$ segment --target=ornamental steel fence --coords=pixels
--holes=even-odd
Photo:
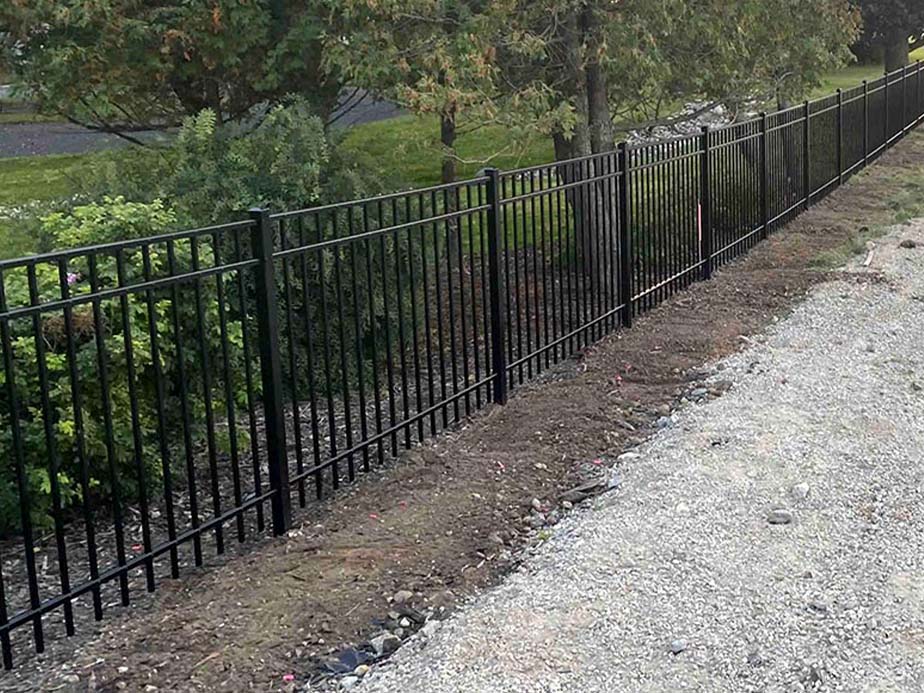
[[[0,537],[0,648],[5,669],[13,666],[13,651],[30,637],[41,652],[48,637],[75,633],[79,625],[130,599],[252,535],[287,532],[295,503],[302,508],[489,404],[503,405],[510,390],[616,329],[743,253],[861,169],[922,121],[924,72],[920,63],[850,90],[692,136],[631,146],[622,144],[612,152],[506,172],[490,169],[472,180],[280,214],[257,209],[241,222],[0,262]]]

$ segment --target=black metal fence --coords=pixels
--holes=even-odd
[[[620,148],[613,152],[506,172],[491,170],[474,180],[276,215],[259,209],[238,223],[0,262],[0,418],[0,532],[0,647],[5,668],[11,667],[13,646],[30,633],[39,652],[49,632],[73,634],[81,620],[102,618],[104,611],[204,560],[203,556],[270,528],[279,535],[290,527],[291,501],[304,505],[492,402],[503,405],[510,390],[735,258],[863,167],[920,122],[924,109],[924,72],[918,64],[839,94],[691,137]]]

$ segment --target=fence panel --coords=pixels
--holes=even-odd
[[[487,279],[487,177],[461,183],[274,216],[277,244],[274,260],[279,283],[286,427],[293,447],[290,481],[297,489],[299,505],[306,506],[309,481],[317,497],[368,470],[375,459],[379,462],[461,420],[492,399],[491,325],[487,308],[490,290]]]
[[[768,140],[768,220],[771,230],[786,223],[797,214],[804,201],[807,184],[806,177],[805,153],[806,149],[805,107],[799,106],[772,114],[768,118],[767,136]]]
[[[648,310],[697,278],[700,265],[701,188],[700,179],[702,150],[699,138],[685,138],[666,142],[646,144],[630,151],[629,188],[631,196],[630,240],[633,251],[633,285],[635,289],[633,300],[638,311]]]
[[[762,141],[759,121],[749,121],[719,129],[713,134],[710,188],[712,199],[711,207],[714,238],[714,252],[713,267],[720,267],[752,246],[758,241],[763,222],[761,210],[762,160]]]
[[[869,156],[876,156],[885,148],[887,139],[886,125],[886,93],[885,78],[882,77],[868,83],[869,105],[868,104],[869,120],[868,132],[869,148],[868,152]]]
[[[866,112],[866,99],[864,95],[864,86],[843,91],[842,137],[843,157],[843,167],[842,172],[848,174],[853,172],[863,165],[865,157],[865,144],[864,139]]]
[[[620,302],[620,236],[623,232],[618,191],[622,175],[617,152],[610,153],[508,172],[500,176],[500,200],[504,245],[507,356],[510,384],[519,383],[593,342],[616,327],[624,304]]]
[[[132,588],[154,589],[159,578],[178,576],[184,566],[201,565],[207,552],[223,553],[229,537],[239,541],[264,527],[263,505],[272,495],[267,486],[259,408],[261,385],[256,371],[252,276],[258,263],[250,254],[251,222],[154,237],[0,263],[0,337],[3,355],[1,405],[4,490],[2,546],[0,636],[5,661],[9,664],[13,630],[30,623],[36,648],[41,651],[46,630],[74,633],[75,624],[90,614],[99,619],[113,600],[127,606]]]

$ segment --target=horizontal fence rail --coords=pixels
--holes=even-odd
[[[919,124],[924,113],[924,73],[920,62],[850,90],[702,133],[514,171],[487,170],[472,180],[291,212],[253,210],[246,221],[0,262],[0,649],[5,669],[29,636],[40,653],[49,637],[74,634],[80,624],[183,572],[250,536],[288,531],[294,504],[302,508],[491,403],[504,404],[510,391],[728,263],[836,188]]]

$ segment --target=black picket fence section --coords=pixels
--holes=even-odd
[[[922,121],[924,72],[918,63],[852,90],[694,136],[636,146],[621,145],[613,152],[505,172],[486,170],[483,176],[462,182],[292,212],[252,211],[249,219],[236,223],[0,262],[0,478],[0,645],[5,669],[30,635],[38,652],[48,637],[75,633],[81,624],[147,589],[268,528],[280,535],[292,525],[292,501],[303,507],[491,403],[503,405],[510,391],[739,256],[862,168]]]

